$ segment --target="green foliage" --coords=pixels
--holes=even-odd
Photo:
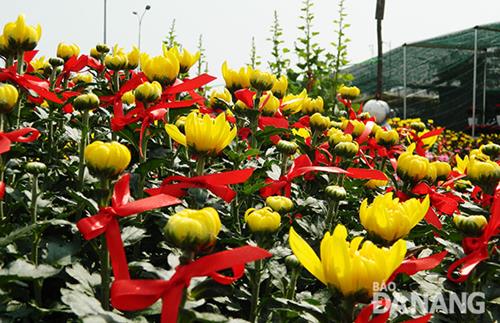
[[[261,60],[260,62],[261,57],[257,54],[257,51],[255,41],[255,37],[252,37],[251,45],[250,58],[248,65],[252,67],[252,69],[256,69],[260,64],[261,66]]]
[[[167,35],[166,38],[163,42],[167,47],[169,49],[177,46],[178,48],[180,45],[180,44],[177,40],[177,36],[175,31],[176,19],[173,19],[171,24]]]
[[[273,23],[270,29],[272,36],[266,39],[272,43],[272,50],[271,54],[273,58],[271,61],[268,61],[268,64],[271,71],[274,74],[279,78],[286,70],[290,64],[290,60],[284,57],[289,51],[287,48],[283,47],[284,41],[282,38],[283,34],[283,30],[279,23],[278,14],[275,9]]]

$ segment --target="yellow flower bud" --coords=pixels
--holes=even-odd
[[[94,80],[92,74],[88,73],[79,73],[74,76],[73,75],[72,81],[76,84],[81,83],[85,84],[92,83]]]
[[[483,154],[488,155],[491,159],[495,159],[499,156],[500,152],[500,145],[494,143],[491,143],[483,145],[480,148],[480,150]]]
[[[329,117],[324,116],[319,113],[314,113],[310,118],[310,125],[311,129],[315,130],[322,131],[326,130],[330,125],[330,121]]]
[[[469,216],[459,215],[454,215],[453,221],[456,227],[467,236],[480,236],[484,228],[488,224],[487,220],[484,216],[480,215]]]
[[[427,171],[427,175],[425,177],[430,183],[434,183],[436,181],[437,177],[437,168],[435,164],[431,163],[429,163]]]
[[[108,45],[104,44],[97,44],[95,48],[96,48],[96,49],[99,53],[106,54],[110,51],[110,47]]]
[[[302,110],[302,106],[307,96],[307,91],[304,89],[301,93],[297,95],[291,94],[286,95],[282,100],[282,111],[288,114],[294,114],[299,112]]]
[[[112,53],[114,54],[109,54],[105,56],[104,61],[105,66],[109,69],[115,71],[123,70],[123,69],[127,68],[128,64],[128,59],[126,54],[122,51],[121,50],[117,51],[116,50]]]
[[[241,89],[250,87],[249,68],[245,69],[243,67],[238,71],[228,68],[226,60],[222,66],[222,74],[226,84],[226,87],[232,92]]]
[[[7,44],[11,51],[15,52],[22,51],[26,51],[33,50],[36,46],[40,39],[42,30],[40,25],[34,26],[30,26],[26,24],[24,15],[19,15],[16,21],[7,23],[4,27],[3,31],[3,35]]]
[[[282,196],[270,196],[266,198],[266,205],[270,207],[273,210],[280,213],[285,213],[290,211],[294,206],[293,202],[289,198]]]
[[[288,84],[288,80],[286,76],[282,75],[282,76],[274,81],[274,84],[271,90],[272,93],[273,91],[273,95],[279,99],[283,98],[285,95],[287,90]]]
[[[360,95],[360,89],[355,86],[349,87],[345,86],[341,86],[338,92],[343,98],[348,99],[353,99]]]
[[[359,146],[357,142],[339,142],[334,148],[334,153],[339,156],[346,158],[351,158],[355,156],[358,152],[359,148]]]
[[[360,221],[363,226],[369,233],[381,238],[390,243],[406,236],[425,216],[430,206],[430,200],[427,195],[422,202],[414,198],[408,200],[404,202],[400,202],[398,198],[393,199],[393,193],[391,192],[376,197],[369,206],[366,198],[362,203],[359,211]]]
[[[141,63],[141,69],[144,73],[150,82],[156,81],[163,85],[170,85],[174,83],[179,73],[180,66],[176,55],[170,52],[166,52],[163,56],[150,57],[146,53],[141,54],[140,65]]]
[[[252,87],[260,91],[267,91],[271,90],[274,84],[275,76],[269,73],[258,70],[254,70],[249,67],[248,70],[250,83]]]
[[[100,101],[98,97],[93,93],[89,93],[85,94],[82,94],[76,97],[73,102],[73,106],[78,110],[89,110],[94,109],[99,107]]]
[[[399,136],[396,130],[390,130],[388,131],[380,130],[375,133],[375,137],[377,144],[385,146],[390,147],[398,143],[399,141]]]
[[[405,152],[399,156],[397,164],[397,174],[404,180],[410,180],[417,181],[421,180],[426,177],[428,173],[429,163],[428,159],[422,156],[414,155],[410,152]]]
[[[367,188],[371,189],[375,189],[379,187],[383,187],[387,186],[388,182],[387,180],[377,180],[371,179],[364,184]]]
[[[355,137],[359,137],[363,132],[365,129],[365,125],[362,121],[356,120],[352,120],[349,122],[351,122],[354,128],[353,129],[352,135]],[[347,127],[347,122],[346,125]]]
[[[278,110],[280,105],[279,99],[274,96],[273,93],[268,91],[262,95],[259,101],[259,109],[261,109],[263,114],[266,115],[271,116],[275,114]]]
[[[232,105],[232,97],[230,91],[225,88],[221,91],[213,90],[210,95],[209,100],[209,106],[214,109],[218,109],[225,110]]]
[[[425,124],[423,122],[419,121],[415,122],[412,122],[410,125],[411,128],[419,132],[424,131],[425,129]]]
[[[126,104],[131,105],[135,103],[135,96],[133,90],[132,90],[124,93],[121,98],[122,102]]]
[[[308,114],[310,115],[318,112],[320,113],[324,111],[324,103],[323,98],[319,96],[315,99],[314,99],[307,97],[303,101],[301,110],[304,114]]]
[[[481,160],[480,156],[471,156],[467,168],[467,178],[473,183],[480,186],[483,191],[488,194],[492,195],[500,179],[500,166],[496,163],[488,159],[486,160]]]
[[[42,56],[39,58],[31,61],[30,64],[33,68],[35,73],[45,74],[48,75],[52,71],[52,67],[49,62],[49,61],[45,59],[45,56]]]
[[[334,128],[333,128],[328,131],[328,135],[330,147],[334,147],[336,145],[341,142],[352,142],[352,136],[349,134],[345,134],[342,130]]]
[[[244,217],[245,221],[249,228],[253,233],[272,233],[278,230],[281,222],[281,217],[279,213],[275,212],[269,207],[265,207],[261,209],[250,208],[246,211]]]
[[[0,84],[0,113],[7,113],[11,112],[17,103],[19,94],[17,88],[10,84],[9,84],[3,83],[5,84]]]
[[[213,207],[208,207],[200,210],[189,209],[185,209],[171,216],[164,228],[164,231],[169,241],[175,246],[186,250],[195,251],[201,250],[212,246],[215,242],[220,231],[222,225],[217,211]]]
[[[66,61],[70,58],[74,56],[78,56],[80,52],[80,49],[78,45],[74,44],[59,43],[57,49],[57,57],[61,58]]]
[[[12,56],[10,55],[14,54],[13,51],[9,46],[7,38],[2,34],[1,36],[0,34],[0,55],[4,56],[5,57]]]
[[[84,154],[87,166],[92,174],[98,177],[110,178],[114,178],[118,175],[123,172],[130,162],[131,158],[131,153],[127,147],[115,141],[109,142],[95,141],[86,147]]]
[[[134,93],[135,99],[144,103],[148,103],[153,102],[159,99],[162,93],[162,87],[158,82],[154,81],[152,83],[148,82],[146,82],[138,86],[134,91]]]
[[[253,108],[247,106],[245,103],[240,100],[237,100],[237,101],[233,107],[235,111],[245,111]]]
[[[445,180],[448,176],[451,171],[451,167],[449,163],[438,161],[436,161],[431,163],[436,169],[436,175],[438,180]]]
[[[90,56],[96,59],[100,59],[101,57],[101,53],[94,47],[90,49]]]
[[[140,53],[139,49],[135,46],[134,45],[132,49],[127,55],[127,66],[126,68],[130,70],[136,69],[138,66],[139,65]]]
[[[184,48],[183,48],[181,53],[179,50],[176,46],[168,50],[166,46],[164,44],[163,48],[163,52],[165,53],[170,52],[176,56],[179,62],[180,66],[180,73],[187,73],[192,66],[199,60],[201,54],[198,50],[194,55]]]

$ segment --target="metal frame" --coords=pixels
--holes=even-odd
[[[440,45],[429,43],[425,41],[407,44],[408,43],[402,44],[403,50],[403,117],[406,118],[407,112],[407,47],[434,48],[465,50],[473,51],[474,58],[473,69],[473,80],[472,103],[472,123],[471,128],[472,136],[475,136],[476,125],[477,77],[478,53],[479,50],[485,51],[483,83],[482,114],[482,123],[486,123],[486,93],[487,71],[487,63],[486,59],[487,53],[487,47],[478,49],[478,30],[482,30],[494,32],[500,32],[500,29],[483,26],[474,26],[474,44],[473,48],[465,46]]]

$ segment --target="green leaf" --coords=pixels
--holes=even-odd
[[[115,313],[106,311],[102,308],[101,303],[95,298],[81,292],[64,288],[61,291],[61,299],[63,303],[69,306],[74,314],[81,318],[87,318],[86,322],[130,322],[129,320]]]
[[[6,269],[0,269],[0,276],[15,277],[22,279],[31,280],[50,277],[57,275],[61,269],[56,268],[49,265],[43,264],[37,266],[23,259],[18,259],[8,264]]]
[[[50,220],[42,221],[35,224],[31,224],[27,226],[17,229],[13,231],[5,237],[0,238],[0,247],[3,247],[14,242],[15,241],[22,238],[33,235],[33,232],[43,232],[48,226],[55,225],[68,225],[74,227],[75,225],[69,221],[58,219],[54,219]]]
[[[75,263],[72,267],[68,267],[65,269],[66,273],[80,283],[85,289],[87,291],[91,294],[93,294],[93,288],[101,283],[101,278],[97,273],[91,274],[79,263]]]
[[[64,266],[72,264],[72,258],[79,250],[80,244],[74,241],[68,243],[67,241],[51,239],[47,243],[47,254],[46,261],[51,264],[56,265]]]
[[[121,234],[124,245],[124,246],[128,246],[132,245],[146,237],[148,237],[148,235],[146,235],[146,230],[144,229],[132,226],[128,226],[123,229]]]

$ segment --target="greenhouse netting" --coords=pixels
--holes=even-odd
[[[463,129],[470,126],[472,132],[489,127],[498,130],[496,116],[500,114],[500,23],[492,23],[414,43],[409,43],[388,52],[383,57],[384,67],[383,74],[384,98],[400,117],[417,117],[434,119],[436,123],[454,129]],[[356,84],[366,96],[373,96],[376,89],[376,73],[377,58],[372,58],[362,63],[351,66],[346,71],[354,75]]]

